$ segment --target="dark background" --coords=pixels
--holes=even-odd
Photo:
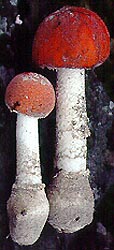
[[[114,250],[114,120],[114,110],[113,106],[114,94],[114,0],[108,0],[77,1],[69,0],[64,1],[56,0],[6,0],[0,0],[0,250],[27,250],[25,249],[37,250]],[[88,165],[91,175],[90,181],[93,191],[95,199],[95,213],[93,223],[82,230],[73,234],[60,234],[47,223],[45,226],[40,238],[33,246],[23,247],[25,246],[19,246],[12,241],[9,235],[8,221],[6,208],[6,204],[11,191],[12,185],[15,179],[16,158],[15,145],[15,133],[16,115],[9,112],[4,102],[4,95],[6,87],[10,80],[17,74],[26,71],[36,71],[46,76],[52,82],[55,88],[56,82],[56,72],[46,69],[42,70],[40,68],[36,70],[33,66],[31,56],[32,44],[35,32],[40,22],[50,13],[60,8],[65,5],[69,5],[82,6],[91,9],[101,16],[105,22],[109,30],[111,38],[111,54],[107,61],[101,66],[94,71],[86,71],[86,92],[90,131],[92,136],[88,140]],[[47,186],[50,182],[53,170],[53,161],[55,149],[55,110],[45,120],[41,120],[39,126],[40,140],[41,163],[43,180]],[[19,13],[22,23],[21,25],[15,23],[16,18]]]

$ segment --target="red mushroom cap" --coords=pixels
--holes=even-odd
[[[18,75],[13,78],[7,87],[5,96],[5,100],[6,104],[10,110],[15,112],[24,114],[30,116],[41,118],[45,117],[53,110],[55,103],[55,93],[53,87],[49,81],[44,77],[41,75],[34,73],[26,73],[26,72]]]
[[[109,55],[110,51],[110,38],[109,33],[106,26],[100,17],[94,12],[84,8],[80,7],[74,7],[66,6],[51,14],[46,18],[44,20],[40,25],[36,33],[33,44],[33,62],[37,65],[44,67],[64,68],[89,68],[97,66],[105,61]]]

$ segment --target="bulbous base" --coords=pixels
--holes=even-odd
[[[91,188],[89,183],[87,171],[77,173],[71,172],[67,172],[62,170],[56,178],[54,178],[52,183],[49,187],[47,191],[48,193],[48,197],[50,205],[50,209],[49,218],[48,220],[51,225],[60,232],[71,233],[78,231],[92,222],[94,209],[94,200]]]
[[[9,222],[10,232],[12,239],[20,245],[32,245],[39,237],[41,233],[47,219],[49,211],[49,205],[44,189],[44,185],[40,183],[37,187],[26,189],[19,187],[14,184],[13,186],[11,195],[7,203],[8,214],[9,218]]]

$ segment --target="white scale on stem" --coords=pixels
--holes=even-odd
[[[64,170],[72,172],[77,172],[86,170],[86,153],[87,151],[86,138],[89,134],[89,129],[87,123],[87,113],[86,109],[85,90],[85,69],[59,69],[57,72],[58,83],[57,84],[57,100],[56,111],[57,109],[56,116],[56,127],[57,125],[56,132],[57,143],[56,150],[56,159],[57,167]]]

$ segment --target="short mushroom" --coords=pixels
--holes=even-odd
[[[44,190],[45,186],[42,182],[41,172],[40,165],[39,146],[38,129],[38,120],[36,119],[45,118],[53,110],[55,102],[55,95],[53,87],[49,81],[44,77],[35,73],[30,72],[28,73],[25,72],[18,75],[13,78],[7,87],[5,97],[5,102],[11,112],[17,112],[16,140],[17,158],[17,164],[16,179],[13,185],[11,195],[7,203],[7,207],[8,211],[10,232],[12,239],[16,242],[21,245],[30,245],[34,243],[39,237],[46,221],[48,216],[49,210],[49,206],[47,198]]]
[[[79,230],[92,221],[94,208],[94,203],[92,191],[89,184],[87,173],[87,163],[86,159],[87,149],[87,138],[90,134],[88,125],[88,121],[86,109],[85,84],[85,69],[88,69],[96,67],[103,63],[109,55],[110,51],[110,37],[106,26],[99,16],[92,11],[81,7],[75,7],[65,6],[45,18],[38,28],[36,32],[33,44],[33,63],[42,67],[46,67],[57,70],[57,78],[56,97],[57,101],[56,106],[56,150],[55,167],[59,168],[58,176],[54,178],[53,182],[48,191],[48,196],[50,204],[50,209],[49,222],[60,231],[69,232],[73,232]]]

